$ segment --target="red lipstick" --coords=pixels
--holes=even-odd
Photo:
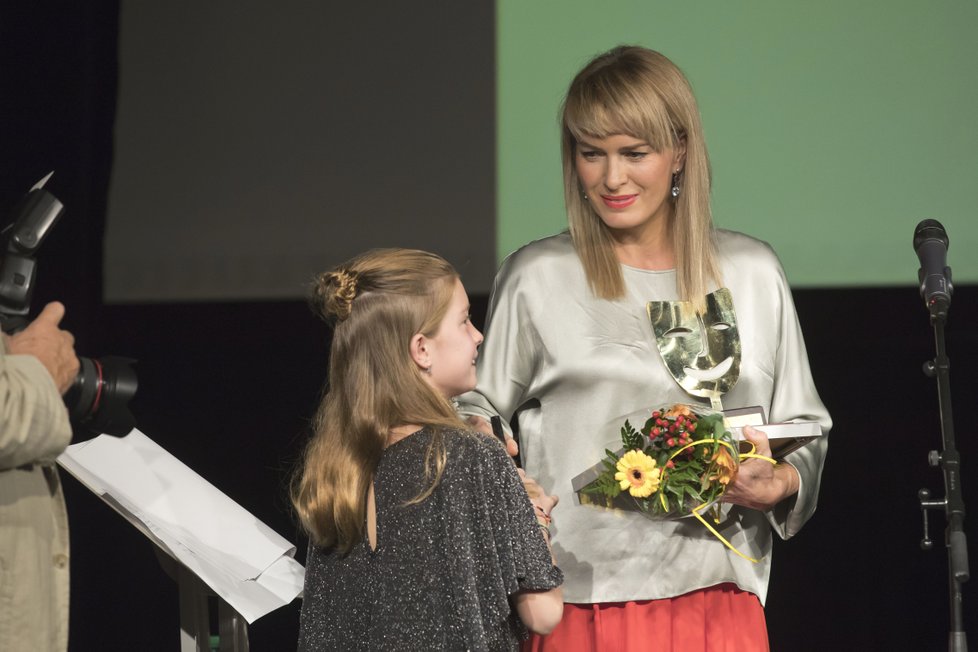
[[[637,198],[637,194],[633,194],[629,195],[601,195],[603,202],[609,207],[615,209],[621,209],[626,208],[634,203]]]

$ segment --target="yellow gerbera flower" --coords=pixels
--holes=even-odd
[[[656,468],[656,462],[653,458],[638,450],[633,450],[627,452],[616,464],[618,471],[615,475],[615,480],[619,482],[622,490],[627,489],[632,496],[642,498],[647,497],[658,490],[660,479],[660,469]]]

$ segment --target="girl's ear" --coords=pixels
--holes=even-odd
[[[430,356],[427,347],[427,340],[423,334],[418,333],[413,336],[410,341],[410,350],[411,356],[414,361],[422,371],[431,367]]]

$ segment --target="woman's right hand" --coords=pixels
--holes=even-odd
[[[548,516],[553,508],[559,501],[559,497],[555,495],[548,495],[534,478],[527,476],[523,469],[517,469],[529,497],[534,505],[541,507]]]
[[[482,417],[472,415],[467,418],[466,422],[472,428],[477,431],[491,436],[496,437],[488,420]],[[515,458],[519,453],[518,445],[514,439],[504,432],[505,441],[503,443],[507,452],[510,456]]]
[[[550,527],[552,520],[551,512],[559,501],[559,496],[547,494],[535,479],[526,475],[525,471],[519,467],[517,470],[536,513],[538,522],[542,525],[548,547],[550,543]]]

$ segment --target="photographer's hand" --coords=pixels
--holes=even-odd
[[[42,312],[22,331],[7,337],[7,347],[10,354],[29,355],[36,357],[49,372],[62,395],[69,389],[79,370],[79,361],[74,350],[74,338],[71,333],[59,328],[59,324],[65,313],[65,307],[59,302],[53,302],[46,305]]]

